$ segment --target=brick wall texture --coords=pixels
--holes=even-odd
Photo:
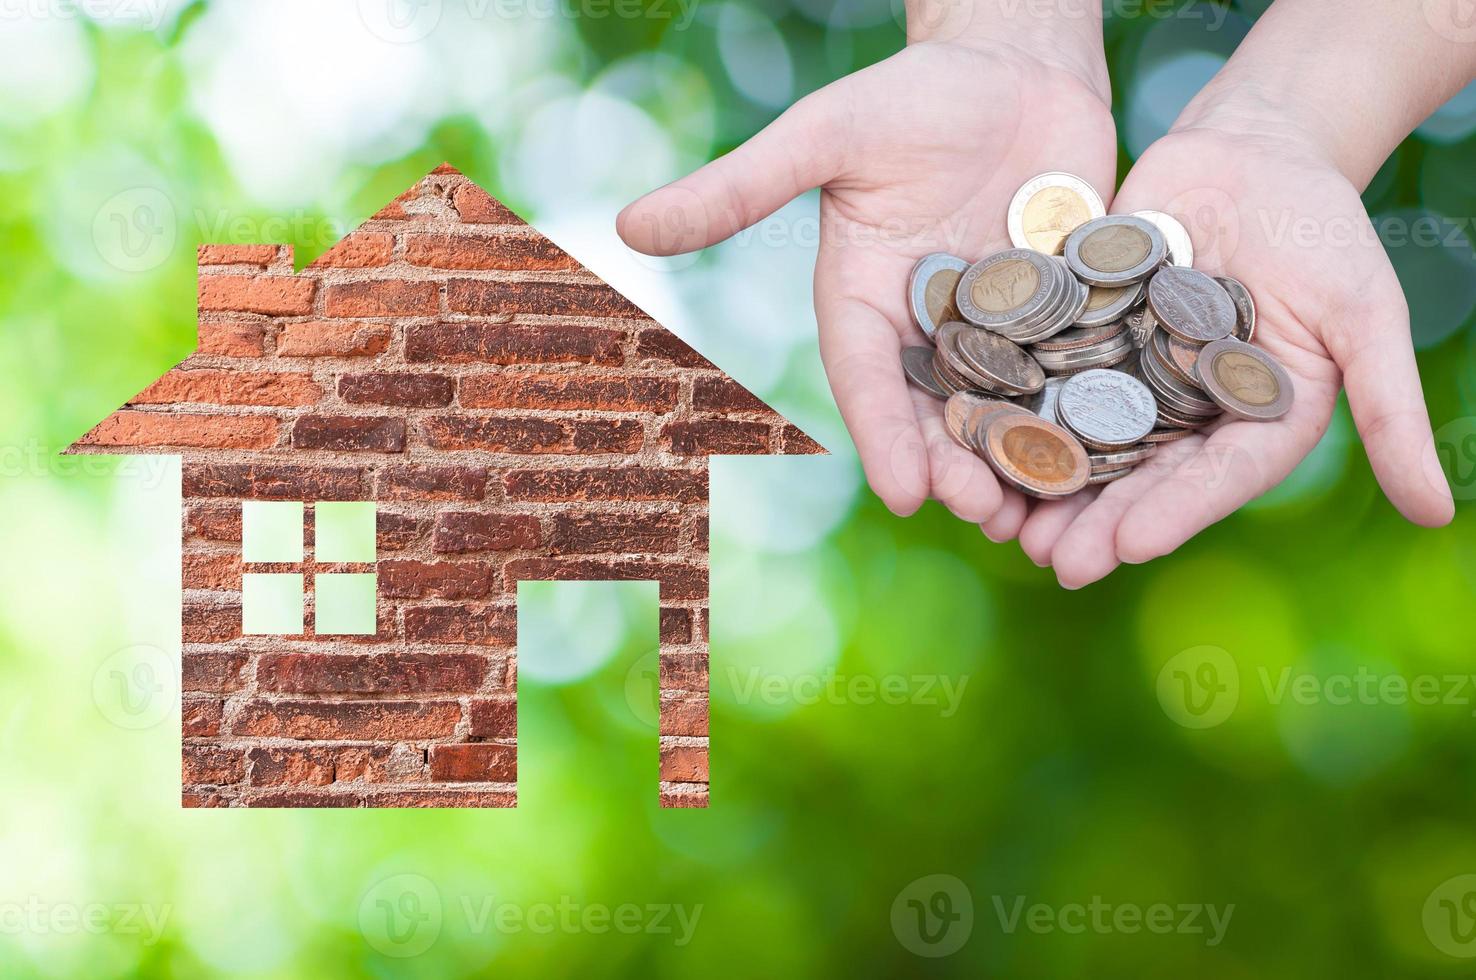
[[[183,458],[183,801],[186,806],[510,806],[516,802],[516,590],[518,580],[654,579],[660,583],[660,797],[663,806],[706,806],[708,798],[708,455],[821,453],[818,445],[451,167],[443,165],[296,275],[289,247],[206,244],[198,250],[198,350],[83,437],[71,452],[177,454]],[[306,634],[290,638],[241,634],[241,513],[246,499],[306,501],[309,528],[303,568],[251,567],[250,571],[312,571],[311,530],[312,501],[369,500],[378,504],[378,634],[314,637],[309,590]]]

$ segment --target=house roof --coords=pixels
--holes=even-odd
[[[506,455],[610,456],[663,465],[714,454],[822,454],[822,447],[455,169],[443,164],[403,193],[303,270],[294,274],[289,245],[201,245],[198,254],[199,333],[195,352],[90,430],[65,452],[169,454],[214,459],[242,454],[296,460],[302,454],[376,454],[406,459],[437,452],[474,454],[491,463]]]

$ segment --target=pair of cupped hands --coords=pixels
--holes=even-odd
[[[806,190],[821,187],[821,232],[814,286],[820,350],[831,386],[872,488],[895,514],[909,515],[931,496],[997,543],[1015,540],[1036,564],[1053,567],[1062,586],[1078,588],[1103,578],[1122,562],[1141,563],[1166,554],[1285,478],[1322,437],[1343,387],[1374,471],[1387,497],[1412,522],[1435,526],[1450,521],[1454,505],[1437,460],[1411,343],[1407,305],[1399,283],[1354,187],[1324,155],[1292,134],[1223,112],[1220,124],[1177,127],[1143,153],[1114,196],[1118,144],[1104,79],[1024,53],[1012,45],[920,43],[805,97],[737,150],[629,205],[617,225],[628,246],[660,256],[706,247],[751,226]],[[1272,424],[1231,420],[1167,445],[1125,478],[1056,502],[1035,501],[1000,483],[985,462],[952,442],[942,426],[942,403],[906,385],[899,350],[927,341],[909,318],[905,294],[909,271],[922,255],[943,250],[973,261],[1009,246],[1005,208],[1023,182],[1044,171],[1068,171],[1092,183],[1114,214],[1152,208],[1174,214],[1191,230],[1200,270],[1235,277],[1250,287],[1258,308],[1256,341],[1287,367],[1296,389],[1292,412]]]

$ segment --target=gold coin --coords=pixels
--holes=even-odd
[[[1088,202],[1073,190],[1062,186],[1047,186],[1034,194],[1025,203],[1022,214],[1022,223],[1024,235],[1030,247],[1049,255],[1059,254],[1067,237],[1074,230],[1094,217]]]
[[[1238,351],[1225,351],[1213,360],[1212,371],[1216,379],[1237,399],[1252,406],[1263,406],[1274,402],[1280,394],[1280,387],[1274,375],[1259,361]]]
[[[985,270],[972,285],[970,296],[975,306],[985,313],[1002,314],[1018,308],[1031,298],[1040,287],[1040,273],[1031,263],[1022,259],[1010,259],[994,265]]]
[[[955,295],[963,270],[947,269],[940,269],[928,279],[924,288],[924,302],[933,323],[938,324],[963,319],[956,308]]]
[[[1080,254],[1081,260],[1093,269],[1107,273],[1122,273],[1140,264],[1148,257],[1153,244],[1149,236],[1138,229],[1127,225],[1115,224],[1106,226],[1090,234],[1081,243]]]

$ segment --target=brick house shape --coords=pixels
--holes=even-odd
[[[708,804],[708,463],[711,454],[821,454],[819,445],[449,165],[442,165],[296,274],[290,246],[204,245],[198,251],[198,342],[196,351],[69,447],[70,453],[178,455],[182,461],[182,799],[184,806],[511,806],[516,804],[516,586],[520,580],[655,580],[659,582],[660,803],[667,808]],[[299,541],[282,552],[252,543],[274,525]],[[327,616],[330,596],[369,624],[356,627]],[[256,607],[291,624],[260,629]],[[349,544],[356,521],[369,544]]]

